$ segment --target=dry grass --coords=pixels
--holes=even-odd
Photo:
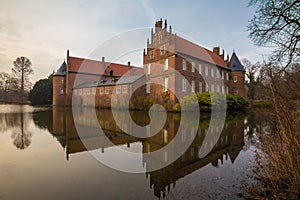
[[[270,117],[270,129],[261,136],[261,151],[257,157],[257,166],[255,172],[259,181],[254,185],[249,186],[248,189],[249,199],[300,199],[300,114],[299,101],[289,102],[285,99],[280,98],[273,93],[272,94],[272,98],[274,111]]]

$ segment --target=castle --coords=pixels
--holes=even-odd
[[[225,56],[224,51],[220,52],[220,47],[214,47],[212,51],[202,47],[177,35],[172,32],[172,27],[167,25],[167,21],[160,20],[155,22],[155,29],[151,31],[151,38],[147,40],[147,47],[143,53],[143,68],[130,65],[129,61],[127,65],[106,62],[104,57],[100,61],[71,57],[68,50],[66,60],[60,67],[53,77],[53,105],[92,105],[93,100],[96,107],[110,107],[111,102],[120,103],[125,99],[129,97],[133,98],[141,96],[148,97],[154,99],[160,103],[165,101],[162,94],[168,92],[168,108],[179,102],[180,98],[191,93],[208,91],[229,94],[246,95],[245,86],[245,70],[234,51],[229,60],[229,55]],[[80,73],[80,78],[75,81],[75,77]]]

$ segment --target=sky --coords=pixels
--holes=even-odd
[[[0,0],[0,72],[6,72],[10,73],[15,59],[20,56],[26,56],[31,60],[34,74],[29,77],[32,83],[42,78],[46,78],[53,70],[57,70],[66,57],[67,48],[72,56],[100,60],[104,56],[106,60],[125,64],[129,59],[133,65],[142,66],[142,52],[146,45],[147,38],[150,34],[150,28],[154,27],[155,21],[161,19],[168,19],[168,26],[171,25],[173,32],[211,50],[215,45],[225,50],[225,54],[231,54],[234,50],[240,59],[246,58],[253,62],[262,61],[263,56],[270,52],[268,48],[257,48],[248,37],[247,27],[248,21],[254,16],[255,8],[247,6],[249,0],[216,0],[212,1],[206,0],[176,1],[147,0],[143,1],[133,0],[84,0],[25,0]],[[116,50],[120,44],[127,47]]]

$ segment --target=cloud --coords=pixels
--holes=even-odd
[[[156,0],[142,1],[120,1],[116,0],[106,1],[90,0],[86,1],[76,0],[54,0],[50,1],[20,0],[1,2],[0,13],[0,71],[10,72],[11,64],[18,56],[25,55],[32,61],[35,72],[31,79],[33,82],[41,78],[47,77],[53,69],[59,67],[66,56],[66,50],[70,49],[71,55],[81,57],[91,57],[100,60],[102,56],[112,59],[116,57],[114,50],[118,46],[112,46],[101,50],[99,54],[91,55],[94,50],[113,36],[117,36],[121,33],[138,28],[153,26],[156,19],[163,18],[168,18],[168,24],[173,26],[173,30],[188,36],[198,43],[210,48],[218,44],[230,52],[235,48],[238,54],[255,56],[250,51],[255,51],[255,47],[249,42],[245,29],[248,17],[252,15],[253,11],[246,8],[244,0],[240,2],[232,1],[225,2],[218,0],[217,6],[213,3],[198,1],[188,3],[184,1],[160,1]],[[126,62],[130,59],[132,63],[138,65],[142,65],[142,47],[140,51],[119,57],[119,62]],[[136,41],[131,40],[133,46],[138,43],[146,45],[146,39],[150,33],[138,36]]]

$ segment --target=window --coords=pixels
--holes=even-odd
[[[182,64],[182,69],[185,70],[186,70],[186,61],[183,57]]]
[[[64,82],[64,78],[61,78],[60,81],[62,85]]]
[[[91,93],[90,88],[87,88],[87,95],[90,95]]]
[[[79,90],[78,93],[80,95],[82,95],[82,89],[77,89]]]
[[[221,93],[222,92],[223,95],[225,92],[225,86],[223,84],[222,89]]]
[[[220,87],[221,86],[217,85],[217,92],[220,92]]]
[[[165,53],[165,46],[163,46],[165,45],[161,46],[160,51],[160,55],[164,55]]]
[[[103,87],[100,87],[99,90],[99,94],[102,95],[103,93]]]
[[[220,72],[221,71],[217,70],[217,78],[220,78]]]
[[[234,76],[234,82],[237,82],[237,76]]]
[[[209,86],[207,82],[206,85],[206,91],[209,91]]]
[[[86,95],[86,88],[83,88],[83,95]]]
[[[127,92],[128,89],[128,86],[127,85],[123,85],[122,88],[122,92],[123,94],[127,94],[128,90]]]
[[[200,64],[199,63],[198,68],[199,74],[202,74],[202,65]]]
[[[168,90],[168,78],[164,78],[164,92]]]
[[[202,82],[200,80],[199,85],[199,92],[202,92]]]
[[[148,64],[147,69],[147,73],[149,76],[151,69],[151,64]]]
[[[105,87],[105,94],[109,94],[110,90],[109,87]]]
[[[147,82],[146,85],[146,93],[148,93],[149,95],[150,91],[150,82]]]
[[[211,77],[214,77],[214,70],[215,69],[211,68]]]
[[[226,73],[226,80],[229,80],[229,73]]]
[[[95,95],[96,91],[96,87],[93,87],[92,90],[92,95]]]
[[[120,94],[121,92],[121,86],[116,86],[116,94]]]
[[[62,87],[60,90],[60,94],[63,95],[64,93],[64,91]]]
[[[205,75],[208,76],[208,66],[205,66]]]
[[[211,92],[214,92],[214,84],[211,84]]]
[[[226,94],[228,94],[228,85],[226,88]]]
[[[184,77],[182,80],[182,91],[185,92],[186,92],[186,79]]]
[[[164,70],[168,70],[168,58],[167,58],[165,59],[164,60]]]
[[[154,50],[151,50],[150,53],[150,59],[154,59]]]
[[[195,81],[193,79],[191,82],[191,92],[194,93],[195,93]]]
[[[221,75],[222,81],[224,78],[224,70],[223,72],[222,70]]]
[[[194,72],[195,72],[195,63],[193,62],[191,63],[192,67],[191,71]]]

